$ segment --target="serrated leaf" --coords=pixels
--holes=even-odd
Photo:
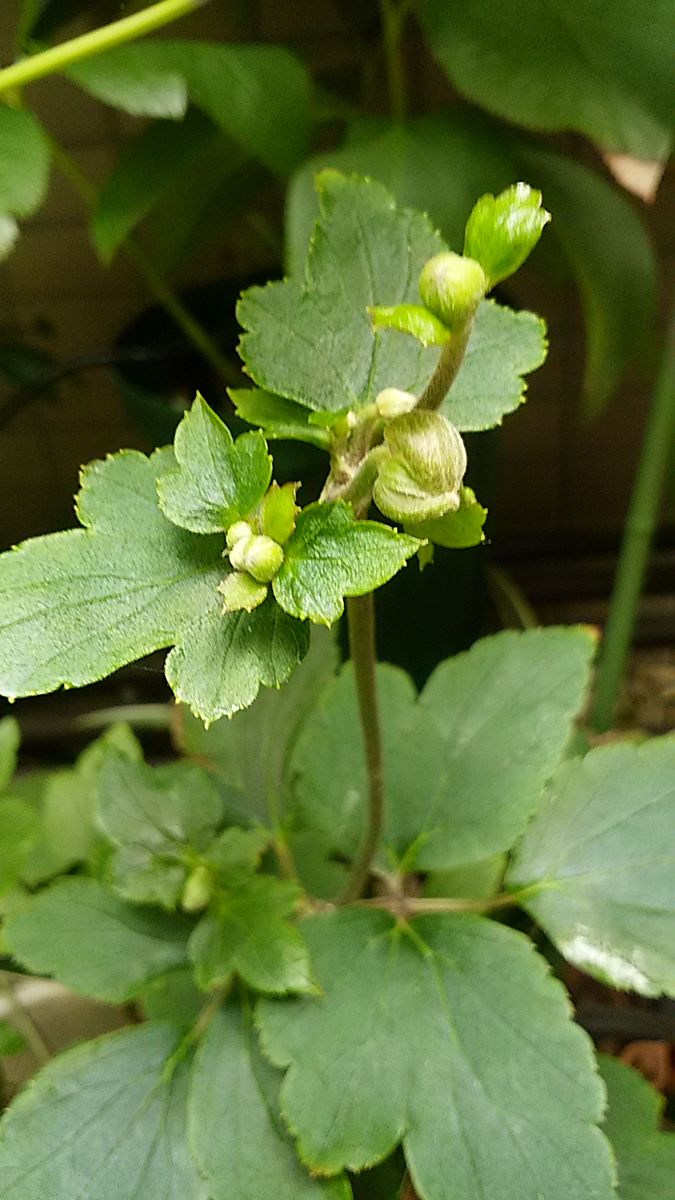
[[[342,501],[332,503],[315,503],[304,509],[298,519],[295,531],[284,549],[284,562],[272,585],[275,597],[282,608],[293,616],[328,625],[337,620],[344,610],[343,597],[361,595],[373,590],[389,580],[420,547],[419,541],[376,522],[355,520],[351,508]]]
[[[435,670],[418,700],[411,679],[393,667],[378,667],[378,693],[382,711],[387,807],[382,863],[400,862],[408,869],[432,870],[473,863],[512,846],[541,801],[543,789],[559,762],[584,695],[594,643],[585,629],[550,629],[521,633],[505,632],[478,642],[471,650],[446,661]],[[367,792],[367,779],[355,684],[350,666],[326,689],[303,726],[290,766],[294,800],[306,825],[323,833],[335,851],[351,855],[362,838]]]
[[[174,462],[170,449],[148,458],[131,450],[85,468],[77,504],[78,515],[85,528],[36,539],[0,557],[0,691],[11,697],[49,692],[61,686],[83,686],[152,651],[174,645],[164,668],[175,693],[207,721],[235,711],[252,702],[262,682],[279,687],[305,653],[307,632],[275,608],[271,615],[266,605],[253,614],[223,614],[218,585],[224,574],[222,536],[198,536],[179,529],[164,517],[157,502],[156,481]]]
[[[481,544],[484,540],[483,528],[489,511],[478,502],[472,489],[463,486],[460,490],[460,506],[458,511],[445,513],[442,517],[418,523],[406,524],[405,530],[414,536],[447,548],[457,549],[466,548]]]
[[[256,990],[272,993],[307,992],[316,990],[311,974],[307,948],[300,930],[289,921],[298,905],[301,890],[293,884],[268,876],[260,875],[220,895],[195,929],[189,940],[189,951],[198,985],[205,990],[224,987],[235,973]]]
[[[279,439],[299,440],[327,450],[331,440],[326,430],[309,423],[311,414],[308,410],[295,402],[272,394],[258,388],[244,388],[242,389],[229,389],[228,393],[240,418],[250,424],[260,426],[268,440]]]
[[[673,14],[669,0],[656,0],[650,5],[649,22],[643,21],[643,10],[632,0],[568,6],[563,9],[551,0],[511,0],[507,6],[496,0],[482,0],[469,6],[449,6],[442,0],[417,0],[417,7],[431,49],[460,92],[483,107],[516,124],[549,131],[574,129],[611,149],[655,159],[667,155],[668,133],[673,123],[672,71],[669,51],[673,35]]]
[[[374,332],[367,310],[369,306],[419,302],[417,279],[426,259],[446,248],[424,215],[396,208],[390,194],[379,184],[326,171],[318,179],[321,213],[309,254],[305,284],[290,279],[245,291],[238,305],[238,317],[244,329],[239,349],[248,373],[260,387],[314,410],[338,411],[369,403],[387,385],[415,392],[427,381],[438,355],[438,349],[425,350],[413,340],[392,331]]]
[[[263,435],[259,432],[245,434],[234,440],[226,426],[199,395],[182,419],[175,434],[174,450],[178,466],[160,476],[158,482],[159,503],[163,512],[174,524],[197,533],[204,534],[226,531],[231,524],[244,517],[259,503],[271,480],[272,464]]]
[[[338,651],[335,639],[327,630],[312,628],[308,653],[282,692],[269,690],[261,693],[250,709],[238,714],[236,720],[219,720],[207,730],[186,708],[180,709],[177,736],[178,747],[182,753],[193,756],[216,774],[219,779],[239,797],[230,804],[233,813],[246,821],[275,822],[274,814],[281,810],[288,759],[303,720],[324,685],[333,675],[337,665]]]
[[[191,175],[195,164],[215,142],[223,149],[222,134],[199,112],[191,110],[182,122],[155,121],[125,146],[99,194],[91,224],[92,233],[97,250],[104,262],[109,262],[122,242],[162,198],[176,180]]]
[[[35,973],[50,975],[74,990],[94,998],[122,1003],[138,995],[152,979],[185,963],[188,926],[176,918],[125,903],[94,879],[66,878],[41,891],[28,906],[9,918],[5,927],[5,942],[19,963]]]
[[[625,368],[643,344],[650,322],[656,289],[657,268],[654,249],[645,226],[638,213],[619,189],[610,185],[599,175],[580,164],[540,149],[523,148],[521,158],[527,171],[544,190],[548,204],[555,215],[552,231],[559,239],[577,280],[583,302],[587,343],[584,376],[584,392],[589,415],[600,413],[610,398]]]
[[[516,1196],[528,1200],[567,1200],[571,1194],[608,1200],[614,1195],[609,1149],[594,1125],[602,1115],[603,1094],[595,1072],[590,1041],[571,1021],[565,994],[520,934],[479,917],[447,915],[421,918],[406,926],[379,912],[343,909],[302,922],[323,993],[319,999],[259,1004],[258,1015],[264,1049],[276,1065],[289,1068],[281,1093],[282,1110],[297,1140],[301,1158],[316,1170],[330,1174],[347,1167],[356,1171],[383,1159],[402,1140],[414,1188],[426,1200],[483,1200],[488,1196]]]
[[[27,1048],[24,1037],[10,1024],[4,1020],[0,1020],[0,1058],[10,1056],[21,1052]]]
[[[616,1154],[618,1173],[618,1194],[621,1200],[675,1200],[675,1134],[659,1131],[664,1099],[639,1073],[616,1059],[602,1054],[599,1060],[600,1071],[608,1091],[608,1107],[604,1128]]]
[[[115,890],[127,900],[142,903],[155,903],[173,909],[179,902],[190,866],[189,850],[200,854],[212,839],[223,817],[223,801],[210,777],[204,770],[190,764],[176,763],[157,769],[130,760],[114,750],[109,750],[104,760],[98,785],[98,816],[103,831],[116,848],[110,864],[110,878]]]
[[[17,754],[20,741],[20,729],[15,717],[4,717],[0,722],[0,791],[4,791],[10,783],[16,770]]]
[[[675,815],[675,738],[662,738],[638,746],[626,744],[595,748],[584,759],[564,766],[553,781],[548,799],[526,832],[506,879],[509,886],[535,885],[532,897],[523,901],[526,908],[546,930],[569,962],[619,988],[627,988],[646,995],[675,994],[675,947],[672,940],[675,917],[675,848],[663,838]]]
[[[22,109],[0,104],[0,213],[4,216],[27,217],[41,205],[47,190],[50,160],[49,144],[41,124],[31,112]]]
[[[185,115],[189,98],[239,145],[273,171],[285,174],[304,157],[308,132],[308,83],[305,71],[296,58],[283,47],[232,45],[205,42],[144,39],[93,57],[68,70],[68,77],[99,99],[132,114],[179,119]]]
[[[345,1179],[326,1181],[311,1177],[298,1160],[280,1115],[278,1099],[280,1076],[261,1056],[247,1014],[231,1002],[217,1014],[197,1052],[192,1070],[189,1116],[191,1143],[209,1188],[210,1200],[259,1200],[262,1196],[282,1200],[349,1200],[351,1191]],[[246,1120],[246,1138],[241,1135],[242,1113]]]
[[[166,1063],[176,1048],[177,1034],[170,1026],[147,1025],[114,1033],[70,1050],[46,1066],[10,1107],[0,1126],[0,1169],[5,1200],[77,1200],[88,1195],[103,1200],[206,1200],[209,1193],[188,1150],[186,1123],[188,1071],[186,1062],[169,1071]]]

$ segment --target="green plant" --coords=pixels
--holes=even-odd
[[[99,1200],[346,1197],[416,1193],[423,1200],[479,1200],[486,1195],[607,1200],[616,1195],[614,1156],[602,1132],[604,1093],[588,1038],[572,1021],[564,989],[526,936],[511,927],[522,908],[567,960],[603,980],[648,996],[675,992],[673,863],[662,838],[675,801],[673,739],[613,745],[573,758],[570,737],[589,682],[595,635],[583,627],[500,634],[439,665],[419,696],[404,672],[376,663],[373,592],[414,556],[480,543],[486,514],[466,482],[462,431],[490,428],[524,401],[524,376],[545,357],[543,323],[484,298],[492,278],[516,269],[546,224],[540,196],[523,185],[479,203],[466,231],[472,259],[450,253],[426,216],[399,208],[379,184],[326,171],[318,180],[321,211],[302,282],[291,279],[248,290],[240,300],[241,356],[256,386],[232,396],[241,415],[260,429],[235,438],[199,397],[179,426],[174,444],[148,458],[128,450],[85,469],[76,508],[83,528],[29,541],[0,559],[0,688],[11,697],[83,685],[152,650],[172,646],[165,673],[179,701],[178,743],[193,762],[147,767],[124,731],[95,746],[85,782],[85,839],[70,873],[27,895],[21,869],[11,878],[3,947],[26,970],[49,974],[92,997],[139,1005],[143,1023],[60,1055],[9,1109],[1,1129],[0,1164],[6,1200],[60,1200],[85,1191]],[[619,1195],[628,1199],[636,1172],[650,1169],[650,1195],[667,1197],[672,1141],[650,1129],[645,1099],[639,1137],[624,1126],[632,1088],[608,1068],[610,1134],[619,1162]],[[295,485],[275,486],[267,442],[279,437],[309,440],[329,452],[329,470],[320,499],[299,506]],[[352,661],[339,670],[331,635],[346,600]],[[404,530],[367,517],[373,498]],[[32,833],[18,820],[30,853]]]

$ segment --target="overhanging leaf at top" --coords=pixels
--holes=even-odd
[[[520,934],[481,917],[448,915],[422,918],[407,926],[376,910],[344,909],[306,919],[302,924],[323,995],[311,1000],[260,1003],[257,1011],[264,1051],[277,1066],[288,1069],[281,1093],[281,1106],[303,1161],[319,1173],[336,1174],[346,1166],[357,1171],[385,1158],[402,1140],[415,1191],[426,1200],[570,1200],[612,1200],[614,1193],[609,1148],[597,1129],[603,1098],[588,1038],[571,1020],[563,989]]]
[[[37,538],[0,557],[0,692],[11,697],[51,692],[60,686],[84,686],[153,651],[172,646],[165,669],[174,692],[207,722],[251,704],[261,684],[279,687],[306,651],[307,634],[297,622],[265,605],[252,614],[223,614],[217,586],[224,576],[223,535],[199,536],[178,528],[164,517],[157,502],[157,478],[176,464],[171,450],[162,450],[149,458],[130,450],[86,467],[76,507],[84,528]]]
[[[54,1059],[11,1105],[0,1126],[0,1173],[4,1200],[115,1200],[209,1200],[209,1191],[189,1151],[187,1140],[187,1111],[188,1063],[182,1062],[169,1071],[166,1066],[178,1043],[178,1032],[169,1025],[145,1024],[79,1045]]]
[[[387,801],[382,864],[403,863],[407,869],[431,870],[474,862],[512,847],[540,802],[544,787],[558,765],[584,695],[594,643],[586,629],[549,629],[521,633],[505,632],[478,642],[472,649],[440,664],[418,698],[411,680],[403,672],[388,666],[378,667],[378,690],[382,713]],[[316,701],[301,730],[290,761],[291,801],[308,827],[319,830],[340,854],[352,855],[362,836],[367,794],[367,779],[353,673],[348,666]]]
[[[423,348],[414,338],[390,329],[374,331],[367,308],[419,302],[418,278],[425,261],[446,247],[425,216],[407,209],[398,209],[389,193],[379,183],[326,170],[317,179],[321,214],[311,243],[304,282],[294,278],[247,290],[239,301],[238,316],[244,329],[239,348],[247,371],[259,386],[314,411],[339,411],[371,403],[381,389],[391,386],[420,393],[438,361],[438,347]],[[530,313],[514,313],[489,301],[480,307],[465,361],[446,403],[448,413],[459,429],[484,429],[497,424],[522,401],[524,386],[521,375],[542,364],[546,349],[543,323]]]
[[[570,962],[616,987],[629,989],[645,995],[675,994],[675,847],[664,831],[672,830],[675,819],[675,738],[665,737],[638,746],[626,744],[595,748],[584,759],[565,765],[554,779],[548,797],[525,833],[507,877],[509,886],[535,885],[535,892],[524,904]]]
[[[618,1172],[618,1193],[620,1200],[672,1200],[675,1196],[675,1135],[671,1132],[660,1132],[660,1119],[665,1099],[636,1071],[617,1059],[602,1054],[599,1060],[600,1071],[608,1091],[608,1109],[603,1127],[616,1155]]]

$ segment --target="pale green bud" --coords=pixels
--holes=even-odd
[[[480,263],[471,258],[448,252],[444,252],[433,257],[425,265],[420,275],[419,288],[424,305],[439,319],[450,332],[459,332],[474,315],[488,287],[488,280]]]
[[[389,420],[405,414],[413,410],[417,403],[417,397],[413,394],[394,387],[382,389],[376,398],[375,405],[379,416],[384,419]]]
[[[467,465],[466,451],[460,433],[443,415],[434,411],[416,410],[392,421],[385,431],[385,444],[391,454],[380,467],[373,492],[375,502],[383,513],[395,520],[405,522],[430,520],[457,509],[460,502],[460,489]]]
[[[546,224],[550,221],[550,214],[541,207],[542,193],[524,183],[517,183],[498,195],[486,194],[477,201],[467,223],[465,234],[465,253],[476,259],[488,275],[491,287],[516,272],[536,245]]]
[[[228,529],[226,537],[226,543],[229,550],[233,548],[237,542],[252,535],[253,531],[251,525],[247,522],[242,520],[236,522]]]
[[[247,573],[260,583],[268,583],[275,577],[281,567],[284,557],[282,548],[278,543],[268,536],[251,534],[238,540],[230,551],[230,563],[235,570]]]
[[[185,883],[181,900],[181,906],[187,912],[193,913],[200,912],[208,906],[213,894],[214,881],[209,869],[203,864],[199,864],[192,870]]]

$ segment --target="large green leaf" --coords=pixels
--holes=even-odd
[[[580,164],[541,149],[521,148],[520,158],[528,175],[543,189],[547,203],[554,215],[552,231],[559,239],[570,262],[580,288],[584,311],[587,342],[584,379],[586,402],[591,413],[597,413],[610,397],[625,367],[644,342],[654,301],[657,271],[654,250],[642,220],[629,200],[597,174]]]
[[[527,1200],[567,1200],[572,1195],[612,1200],[612,1168],[607,1145],[594,1125],[602,1115],[602,1088],[594,1071],[591,1044],[571,1021],[564,993],[520,934],[479,917],[446,915],[415,920],[409,927],[373,910],[345,909],[306,920],[303,924],[323,994],[319,999],[261,1004],[258,1011],[264,1049],[276,1065],[289,1068],[281,1093],[282,1108],[304,1161],[318,1171],[333,1174],[346,1166],[357,1170],[385,1158],[402,1139],[415,1190],[426,1200],[481,1200],[495,1196]]]
[[[22,910],[8,919],[3,935],[10,951],[23,966],[36,973],[50,975],[74,990],[95,998],[120,1003],[137,996],[151,980],[185,963],[188,925],[168,915],[133,906],[122,901],[100,883],[92,879],[66,878],[43,890]]]
[[[11,1106],[0,1127],[0,1175],[3,1181],[3,1200],[94,1200],[209,1200],[209,1190],[189,1152],[187,1141],[187,1062],[168,1069],[168,1061],[176,1048],[177,1035],[169,1026],[147,1024],[89,1042],[72,1049],[49,1064]]]
[[[176,907],[181,897],[190,867],[189,851],[202,852],[213,837],[223,817],[223,801],[209,775],[193,764],[176,763],[157,769],[133,761],[111,748],[103,761],[98,790],[98,814],[102,829],[117,848],[110,864],[110,877],[115,890],[126,899],[142,903],[157,903],[169,908]]]
[[[675,815],[675,738],[654,739],[640,746],[618,745],[594,749],[582,760],[564,766],[553,781],[547,803],[542,807],[526,832],[507,877],[509,886],[534,885],[534,894],[524,904],[571,962],[615,986],[654,996],[664,992],[675,996],[675,849],[664,833],[672,828]]]
[[[246,1012],[231,1002],[217,1014],[197,1052],[193,1066],[189,1106],[190,1140],[208,1186],[211,1200],[259,1200],[263,1197],[279,1200],[347,1200],[352,1194],[345,1179],[327,1181],[311,1177],[298,1160],[279,1111],[279,1074],[262,1058]],[[246,1123],[245,1137],[241,1128],[242,1117]]]
[[[559,762],[586,687],[593,640],[583,629],[551,629],[521,633],[505,632],[477,643],[471,650],[446,661],[436,669],[418,701],[412,681],[403,672],[383,665],[377,670],[384,740],[387,804],[383,859],[428,871],[479,861],[512,845],[539,804],[544,786]],[[368,785],[355,686],[350,666],[326,689],[303,726],[290,766],[294,800],[306,824],[322,832],[336,851],[352,855],[362,836]]]
[[[174,446],[177,465],[159,478],[158,486],[159,502],[163,512],[173,523],[194,532],[204,534],[226,531],[233,523],[247,515],[261,499],[271,479],[272,464],[263,435],[258,431],[242,435],[234,440],[228,428],[198,394],[189,412],[185,414],[176,431]]]
[[[675,29],[671,0],[650,0],[648,21],[640,0],[596,0],[591,4],[560,5],[554,0],[508,0],[475,0],[470,4],[449,4],[442,0],[415,0],[430,47],[459,91],[485,108],[519,125],[546,130],[575,129],[607,147],[650,159],[667,154],[667,129],[672,128],[675,109],[671,51]]]
[[[339,500],[334,503],[315,503],[303,510],[298,519],[294,533],[284,548],[284,562],[272,585],[275,597],[284,610],[295,617],[329,625],[340,617],[344,609],[343,597],[362,595],[373,590],[389,580],[421,546],[418,540],[377,522],[355,520],[350,506]]]
[[[258,875],[218,896],[211,908],[198,924],[190,938],[189,951],[199,986],[205,990],[226,986],[236,972],[249,986],[261,991],[276,994],[290,992],[310,992],[315,990],[306,944],[298,928],[290,920],[298,905],[300,890],[296,885],[270,876]]]
[[[178,119],[186,113],[188,98],[239,145],[274,172],[287,173],[305,156],[308,129],[308,83],[304,68],[290,52],[279,46],[250,46],[200,42],[145,39],[101,54],[67,70],[69,78],[106,103],[133,114]]]
[[[300,625],[266,606],[251,614],[222,614],[218,585],[223,576],[223,536],[196,536],[175,526],[162,515],[157,502],[156,479],[175,462],[167,449],[147,458],[131,450],[85,468],[77,508],[85,528],[38,538],[0,557],[0,690],[9,697],[49,692],[63,685],[78,687],[104,677],[123,665],[153,651],[174,645],[166,664],[167,676],[178,697],[184,699],[206,721],[231,713],[252,702],[261,683],[279,687],[305,653],[307,635]]]
[[[616,1059],[606,1056],[600,1056],[600,1070],[608,1091],[608,1107],[604,1128],[616,1154],[620,1200],[675,1200],[675,1134],[658,1132],[664,1099],[640,1074]]]

